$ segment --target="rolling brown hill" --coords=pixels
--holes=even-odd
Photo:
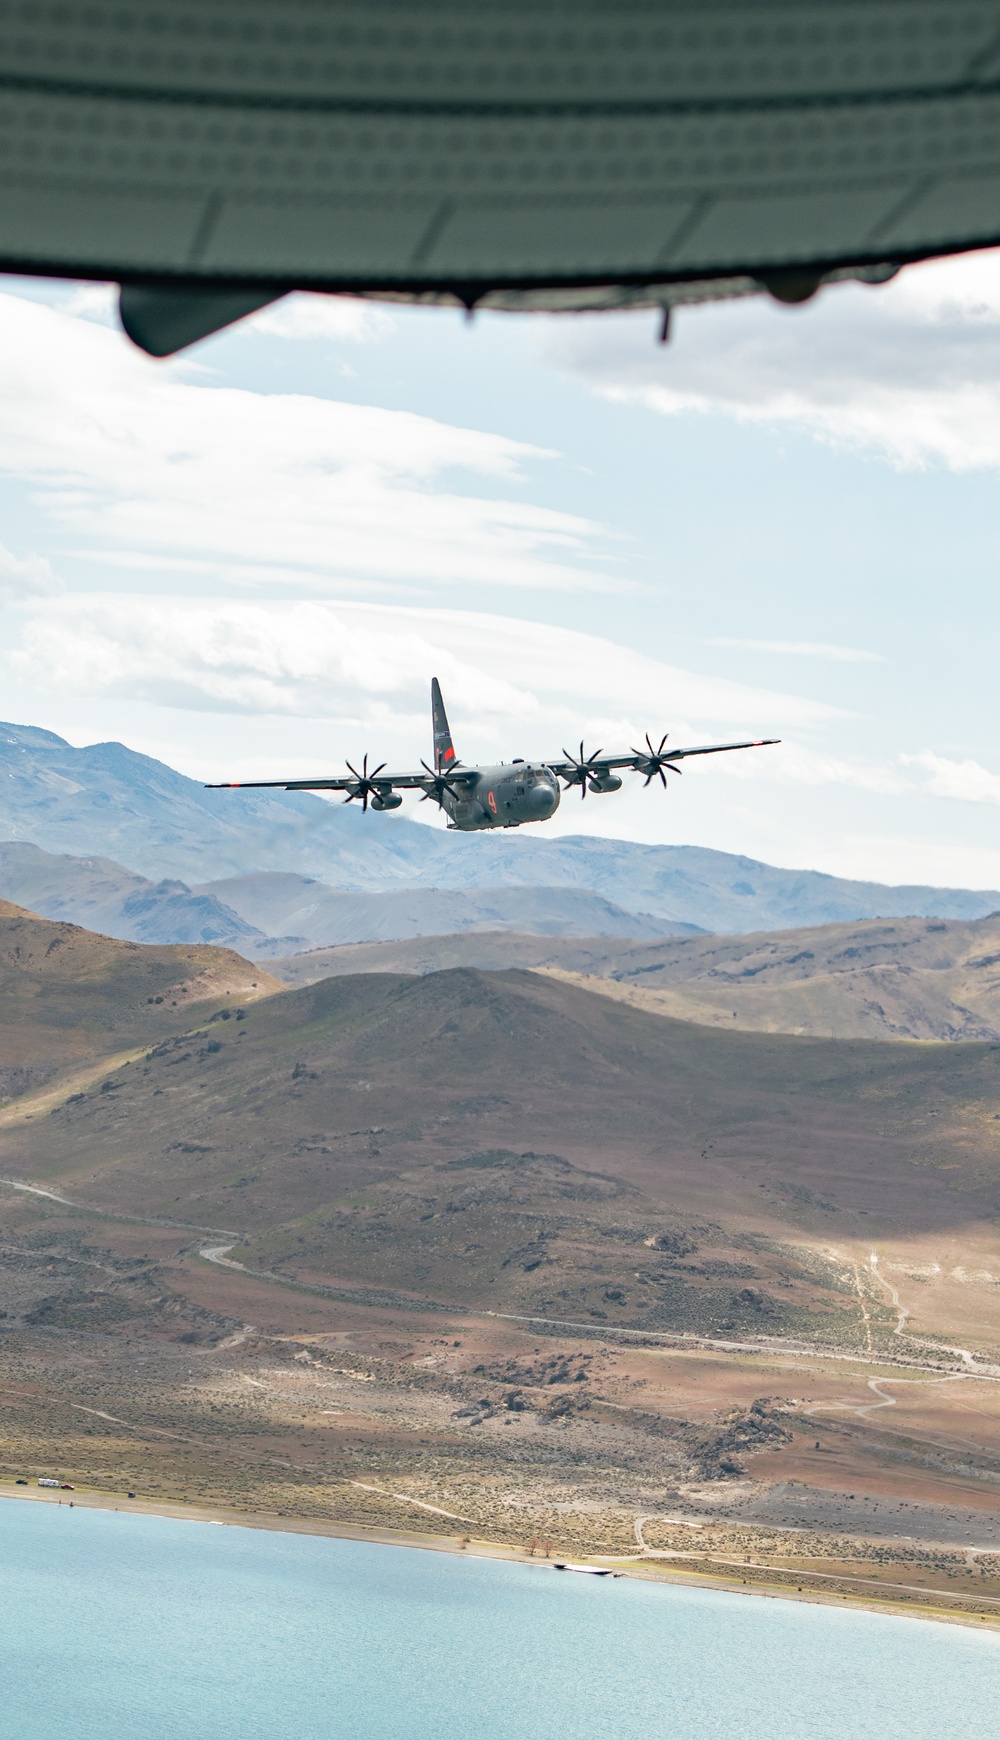
[[[30,1045],[61,1074],[0,1109],[0,1479],[52,1472],[123,1504],[126,1491],[357,1525],[457,1530],[504,1543],[548,1535],[565,1551],[636,1551],[638,1517],[655,1549],[739,1556],[739,1578],[779,1576],[759,1559],[793,1554],[781,1577],[884,1578],[897,1595],[933,1574],[948,1600],[982,1601],[998,1560],[966,1560],[968,1545],[995,1548],[995,1494],[1000,1472],[1000,1234],[1000,1045],[799,1038],[682,1023],[536,970],[350,974],[273,995],[262,973],[220,950],[138,949],[13,912],[0,913],[0,1042]],[[906,1537],[892,1553],[865,1538],[873,1530]],[[87,1068],[64,1068],[68,1044],[86,1054]]]
[[[272,972],[286,984],[303,984],[334,972],[383,971],[428,972],[455,965],[489,968],[520,966],[563,974],[591,989],[653,1012],[724,1029],[848,1038],[993,1041],[1000,1038],[1000,915],[966,922],[922,919],[872,920],[750,935],[673,938],[658,942],[610,943],[605,938],[565,939],[483,933],[321,950],[268,963]]]
[[[0,900],[0,1101],[22,1093],[66,1069],[83,1067],[128,1048],[153,1043],[234,998],[245,1002],[281,988],[267,974],[230,950],[204,945],[143,946],[102,936],[72,924],[49,921],[9,902]]]
[[[655,1327],[734,1329],[765,1325],[838,1339],[858,1333],[859,1280],[830,1250],[845,1236],[911,1240],[989,1224],[1000,1208],[1000,1048],[988,1044],[900,1046],[715,1031],[657,1016],[537,973],[454,970],[425,976],[375,975],[333,978],[234,1011],[223,1006],[197,1030],[163,1040],[144,1058],[37,1118],[8,1114],[0,1133],[0,1164],[85,1202],[202,1225],[243,1228],[242,1260],[293,1277],[459,1304]],[[894,1320],[875,1287],[869,1318],[888,1332]]]

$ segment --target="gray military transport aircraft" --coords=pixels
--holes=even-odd
[[[449,818],[447,826],[464,831],[513,827],[549,819],[559,806],[562,780],[568,789],[578,786],[581,798],[620,790],[623,782],[615,769],[629,769],[644,774],[647,787],[657,776],[666,789],[666,771],[681,773],[676,763],[684,758],[770,745],[780,740],[759,740],[666,750],[666,734],[655,749],[647,733],[645,749],[609,756],[599,750],[587,756],[581,741],[578,757],[563,751],[563,759],[530,762],[517,757],[509,764],[466,767],[457,758],[437,678],[431,684],[434,768],[421,760],[421,772],[385,773],[385,762],[369,771],[367,753],[359,771],[347,763],[347,775],[293,780],[224,782],[207,789],[274,787],[291,791],[325,790],[346,792],[345,803],[360,800],[363,810],[389,811],[403,803],[396,788],[422,791],[422,801],[435,800]]]

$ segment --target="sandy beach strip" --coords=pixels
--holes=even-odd
[[[554,1570],[554,1561],[531,1555],[521,1548],[478,1539],[472,1534],[437,1535],[422,1531],[284,1516],[266,1512],[249,1512],[223,1506],[200,1506],[168,1500],[130,1499],[123,1495],[77,1488],[72,1492],[18,1486],[9,1481],[0,1481],[0,1498],[127,1514],[156,1516],[185,1522],[308,1535],[520,1563],[541,1570]],[[930,1591],[920,1603],[862,1589],[843,1592],[816,1587],[792,1588],[780,1582],[745,1581],[725,1570],[716,1575],[650,1559],[620,1559],[612,1555],[577,1556],[577,1562],[609,1570],[614,1576],[681,1587],[709,1589],[736,1595],[851,1608],[994,1631],[1000,1630],[1000,1605],[995,1613],[949,1607],[948,1592]],[[830,1573],[830,1582],[839,1581],[838,1573]]]

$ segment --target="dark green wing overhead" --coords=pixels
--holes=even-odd
[[[1000,0],[500,0],[169,0],[123,0],[87,7],[37,0],[32,8],[12,9],[0,43],[0,269],[119,281],[124,326],[145,349],[165,355],[297,287],[505,308],[578,309],[657,305],[763,291],[800,301],[831,276],[887,277],[903,261],[1000,242]]]

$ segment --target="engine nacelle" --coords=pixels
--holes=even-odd
[[[593,776],[588,782],[588,790],[595,795],[614,792],[620,790],[622,786],[622,778],[611,772]]]
[[[402,796],[389,790],[387,793],[374,796],[371,801],[371,809],[378,811],[396,810],[402,805]]]

